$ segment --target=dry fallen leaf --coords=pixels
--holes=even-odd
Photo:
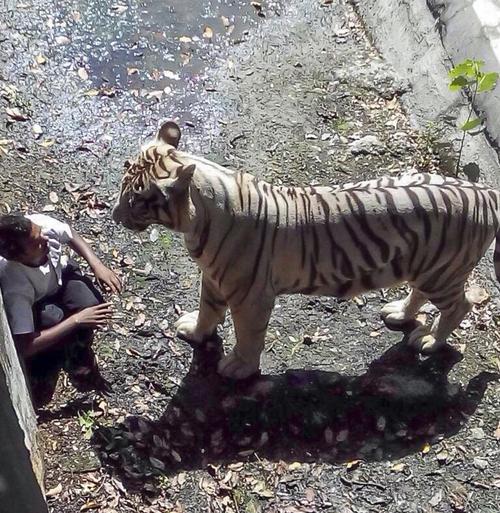
[[[9,107],[5,109],[5,111],[10,118],[16,121],[24,121],[28,120],[28,117],[24,114],[17,108],[11,108]]]
[[[183,65],[187,65],[190,62],[191,58],[191,54],[183,52],[180,55],[181,61]]]
[[[55,497],[58,495],[62,492],[62,485],[60,482],[59,484],[52,488],[46,492],[46,498]]]
[[[347,470],[352,470],[357,469],[361,462],[361,460],[353,460],[348,462],[347,462],[346,466]]]
[[[257,481],[252,490],[255,493],[261,497],[266,498],[271,498],[275,496],[274,492],[269,489],[264,481]]]
[[[42,209],[43,212],[53,212],[57,209],[56,208],[54,205],[48,204],[49,205],[45,205]]]
[[[111,6],[111,9],[119,14],[121,14],[127,10],[128,8],[129,7],[124,5],[118,4],[114,4],[116,5]]]
[[[179,39],[180,42],[183,43],[191,43],[192,41],[192,39],[190,37],[186,36],[181,36]]]
[[[55,42],[59,45],[64,45],[70,43],[70,39],[68,37],[64,36],[58,36],[55,38]]]
[[[483,288],[476,285],[472,285],[467,292],[467,297],[471,303],[478,305],[482,304],[489,300],[490,296],[488,292]]]
[[[9,204],[5,202],[0,202],[0,211],[1,213],[2,209],[6,212],[5,213],[9,214],[12,210]]]
[[[391,471],[396,472],[401,472],[405,469],[406,465],[403,463],[395,463],[395,464],[391,466]]]
[[[315,499],[315,494],[316,496],[314,489],[310,487],[307,487],[305,490],[305,497],[308,502],[313,502]]]
[[[99,93],[100,92],[96,89],[91,89],[89,90],[84,92],[83,94],[86,96],[88,96],[93,97],[98,95]]]
[[[426,454],[429,453],[429,452],[431,448],[430,444],[426,443],[422,448],[421,450],[422,454]]]
[[[213,37],[214,33],[212,28],[208,26],[205,26],[203,32],[203,37],[209,39],[210,39]]]
[[[169,70],[165,70],[163,73],[164,76],[169,79],[174,80],[180,80],[180,76],[177,74]]]
[[[36,63],[40,65],[42,65],[46,63],[47,61],[46,57],[44,55],[40,54],[38,54],[35,58]]]
[[[55,139],[51,138],[47,138],[49,139],[45,139],[42,143],[41,141],[40,146],[47,148],[55,144]]]
[[[225,16],[221,16],[221,19],[224,27],[227,28],[231,25],[229,18],[228,18]]]
[[[80,67],[77,72],[78,76],[83,80],[88,80],[89,76],[87,71],[85,68],[81,67]]]
[[[59,200],[57,193],[55,191],[51,191],[49,194],[49,198],[52,203],[57,203]]]
[[[145,314],[141,313],[140,313],[136,319],[134,323],[135,326],[138,327],[142,326],[145,322],[146,319]]]
[[[148,99],[156,98],[158,101],[161,100],[162,96],[163,96],[164,92],[163,90],[154,90],[156,91],[152,91],[147,94],[146,97]]]
[[[88,502],[80,508],[80,512],[88,511],[89,510],[94,509],[98,509],[101,507],[100,504],[95,501],[90,501]]]

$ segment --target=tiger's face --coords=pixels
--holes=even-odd
[[[146,145],[135,159],[126,161],[119,196],[112,213],[113,221],[135,231],[142,231],[152,224],[161,224],[172,230],[183,232],[188,231],[190,218],[190,208],[189,185],[195,169],[194,165],[184,165],[175,159],[175,152],[181,135],[179,127],[174,122],[166,122],[160,129],[155,140]]]

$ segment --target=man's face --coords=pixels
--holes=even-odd
[[[42,233],[41,227],[31,222],[31,231],[29,236],[22,242],[23,252],[19,256],[18,261],[26,265],[33,266],[38,266],[45,263],[49,254],[48,237]]]

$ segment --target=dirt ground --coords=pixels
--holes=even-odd
[[[126,285],[123,295],[113,300],[118,315],[110,327],[98,335],[95,344],[102,372],[114,389],[108,397],[78,394],[62,375],[53,402],[38,413],[46,460],[48,500],[51,513],[72,513],[95,510],[103,513],[228,512],[398,512],[497,512],[500,497],[499,394],[500,349],[498,292],[490,277],[491,259],[486,260],[471,280],[478,298],[474,310],[455,333],[448,348],[429,358],[421,358],[405,346],[403,334],[386,330],[378,315],[381,306],[390,298],[403,296],[405,290],[379,291],[350,301],[302,296],[280,297],[270,324],[261,375],[239,384],[218,378],[214,369],[223,347],[229,347],[235,338],[229,318],[220,331],[221,338],[197,349],[174,337],[173,325],[179,314],[196,308],[200,275],[183,248],[180,237],[157,228],[137,236],[111,223],[110,215],[123,163],[156,128],[159,120],[178,116],[183,128],[182,147],[233,168],[246,170],[277,183],[340,183],[411,170],[437,172],[447,166],[434,126],[420,131],[411,126],[398,100],[408,89],[370,44],[355,12],[345,3],[293,0],[284,7],[277,2],[263,4],[236,40],[225,37],[226,21],[215,28],[215,36],[180,44],[171,68],[183,78],[182,53],[192,52],[199,60],[181,86],[153,88],[157,62],[146,58],[115,82],[96,78],[88,48],[109,42],[89,41],[84,2],[30,2],[0,13],[0,209],[40,210],[71,222],[93,245],[102,258],[119,271]],[[104,32],[120,28],[141,6],[132,2],[104,8],[99,14]],[[379,141],[358,151],[359,140],[370,134]],[[144,55],[155,55],[163,43],[159,39]]]

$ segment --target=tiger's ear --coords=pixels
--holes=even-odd
[[[186,166],[181,165],[177,168],[176,172],[177,174],[177,178],[174,183],[174,188],[181,190],[186,189],[189,185],[193,176],[195,169],[194,163]]]
[[[157,139],[162,141],[176,148],[178,147],[179,141],[181,137],[181,131],[179,127],[174,121],[168,121],[163,123],[159,130],[157,135]]]

